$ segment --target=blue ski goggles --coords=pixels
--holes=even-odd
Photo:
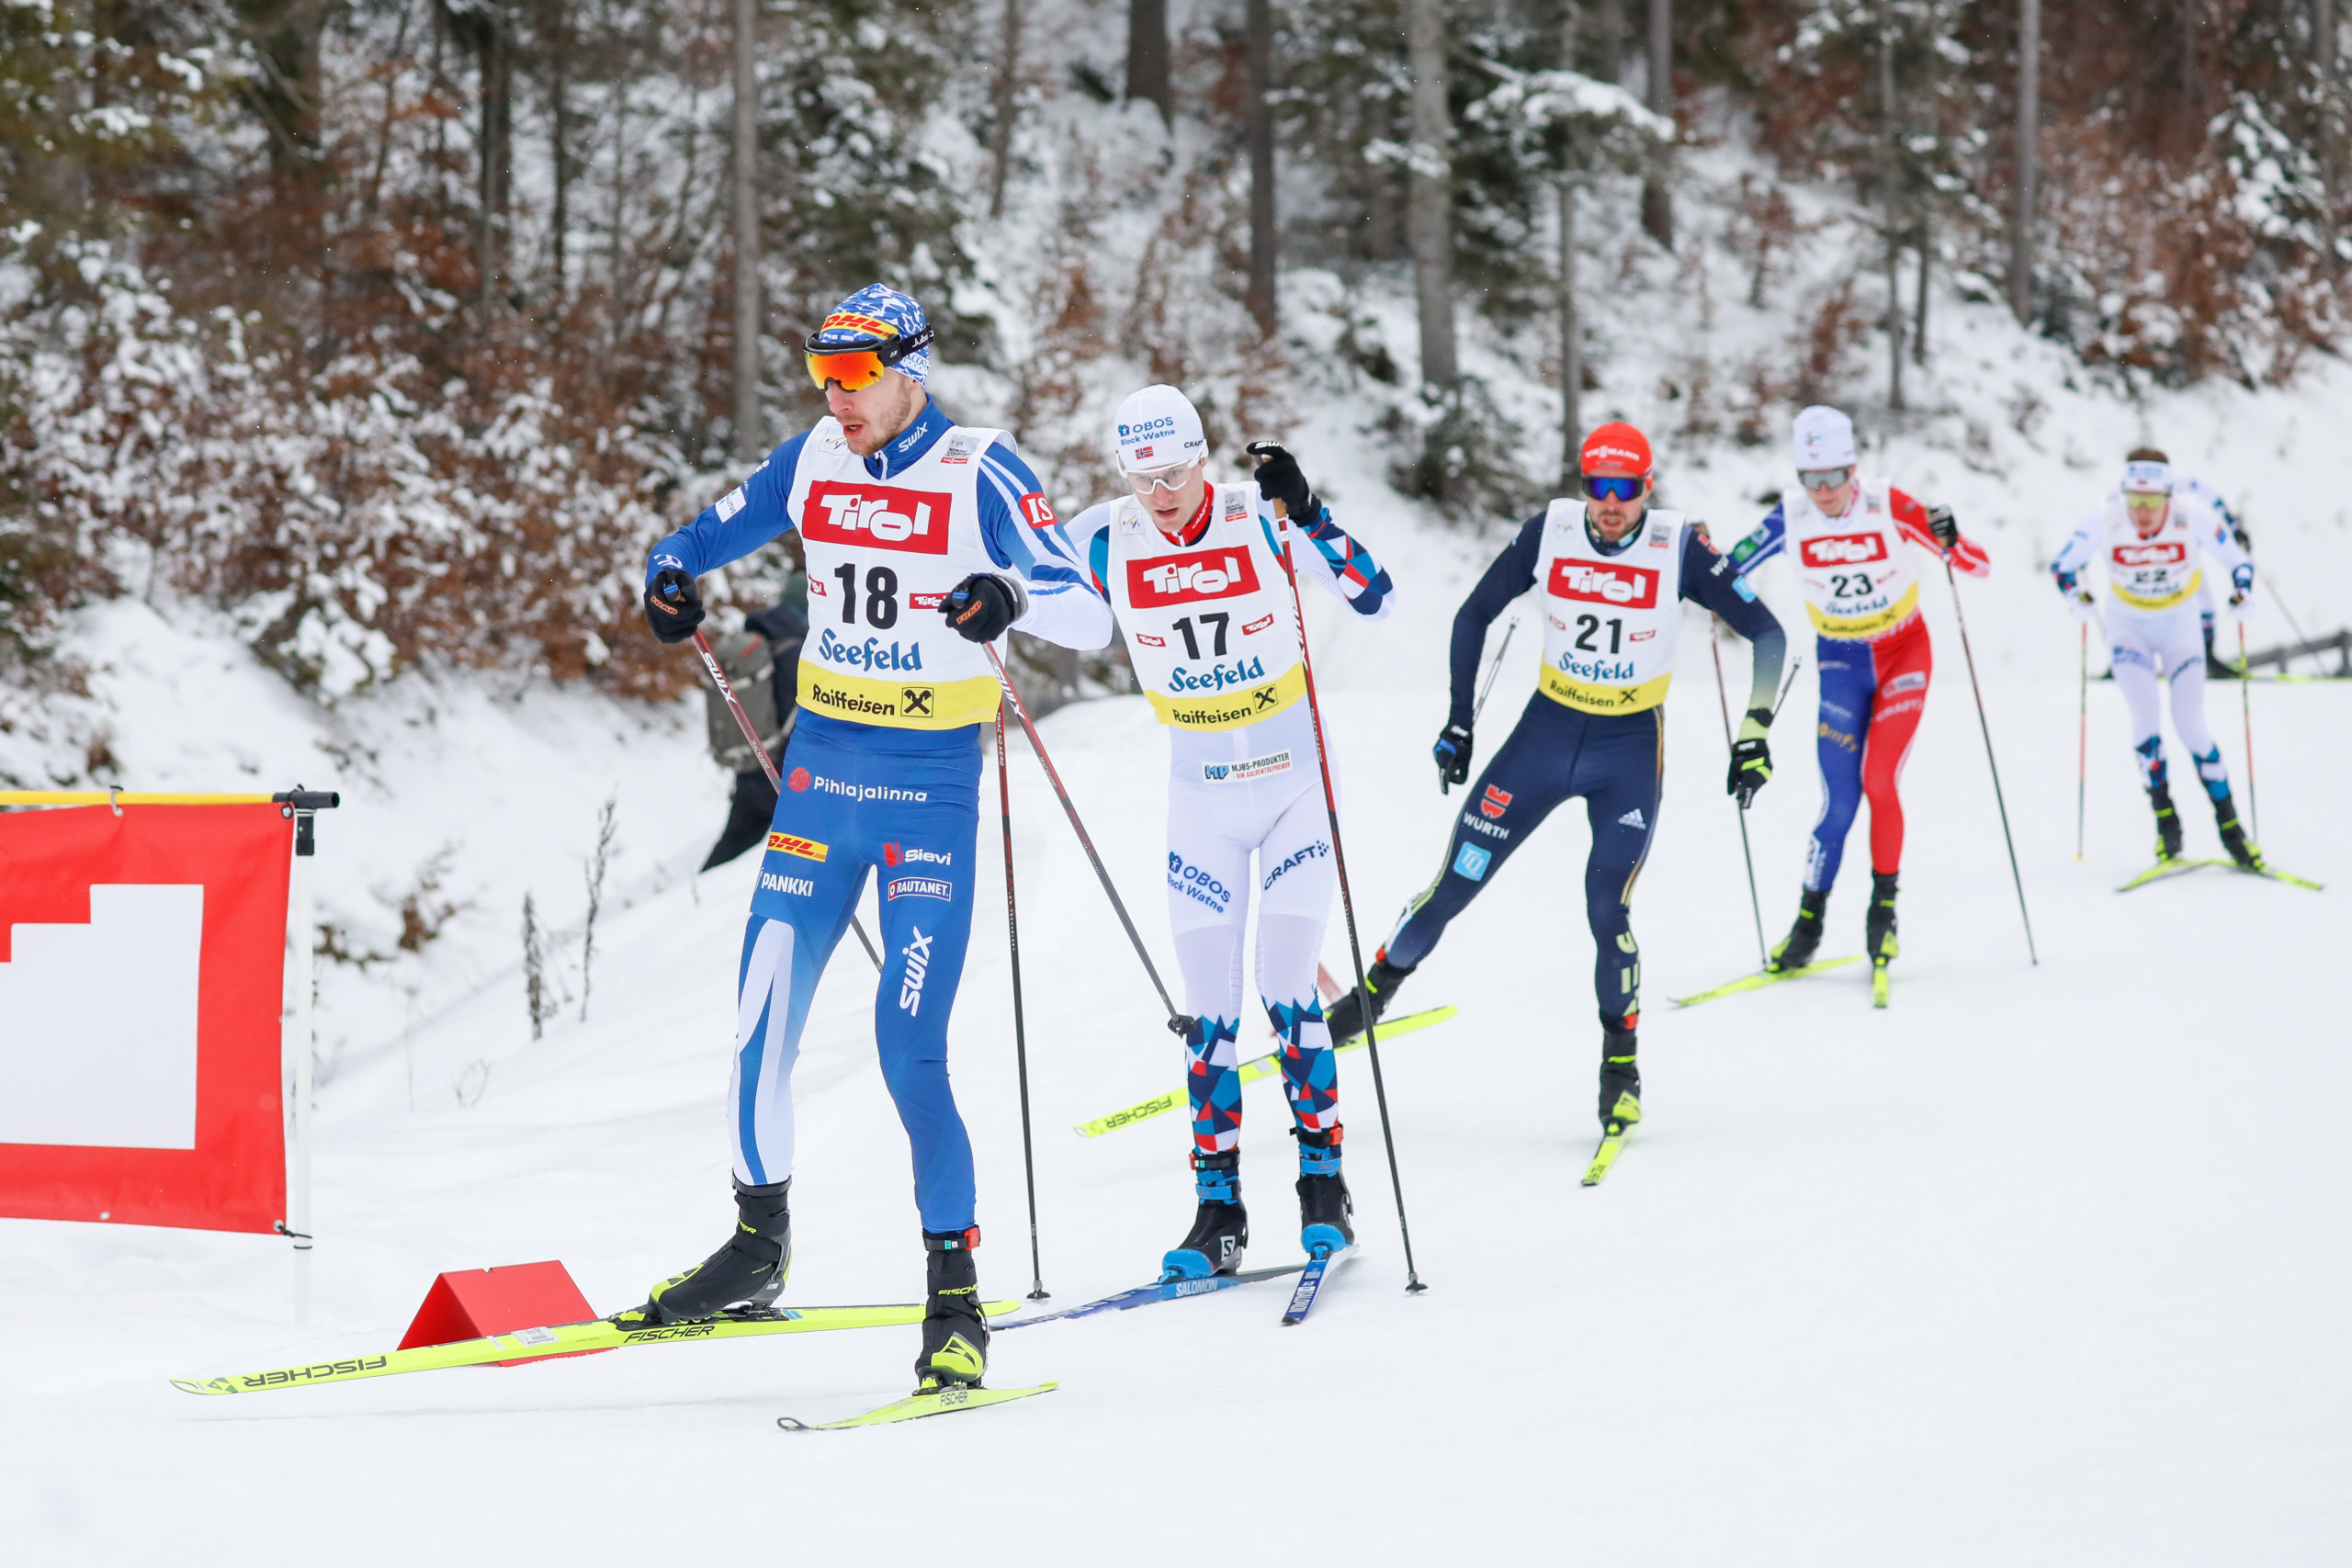
[[[1636,477],[1584,475],[1581,481],[1588,499],[1630,502],[1639,498],[1646,482],[1645,479]]]

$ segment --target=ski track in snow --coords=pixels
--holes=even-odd
[[[1939,299],[1938,385],[1993,428],[1990,457],[1897,437],[1869,467],[1957,509],[1995,556],[1992,581],[1962,585],[2041,959],[2029,965],[1949,589],[1925,582],[1938,673],[1904,785],[1909,824],[1893,1008],[1872,1012],[1863,966],[1682,1012],[1664,998],[1734,977],[1757,961],[1710,663],[1693,634],[1670,702],[1668,801],[1634,907],[1645,959],[1645,1120],[1604,1187],[1577,1187],[1598,1134],[1582,812],[1560,811],[1462,919],[1399,1003],[1463,1013],[1383,1053],[1425,1295],[1408,1298],[1365,1056],[1340,1062],[1363,1251],[1301,1329],[1278,1329],[1284,1282],[1000,1338],[992,1381],[1063,1386],[1006,1410],[865,1434],[786,1437],[773,1417],[836,1418],[905,1391],[915,1337],[901,1329],[729,1342],[198,1401],[164,1381],[390,1348],[438,1270],[560,1258],[603,1311],[716,1246],[730,1222],[723,1111],[734,969],[754,862],[688,877],[723,818],[726,780],[702,757],[698,709],[627,711],[583,694],[408,680],[321,720],[202,617],[118,602],[79,622],[129,778],[145,787],[344,787],[350,804],[322,822],[321,914],[386,947],[416,863],[453,841],[462,913],[423,959],[322,972],[315,1312],[295,1326],[284,1245],[260,1237],[0,1221],[0,1289],[19,1330],[0,1351],[0,1533],[14,1562],[84,1561],[128,1548],[177,1562],[640,1561],[721,1531],[786,1554],[870,1562],[947,1550],[970,1562],[1450,1560],[1499,1551],[1613,1563],[2322,1563],[2351,1558],[2347,1066],[2337,979],[2352,861],[2340,806],[2352,688],[2256,684],[2260,840],[2282,867],[2333,885],[2322,895],[2210,869],[2119,897],[2154,842],[2113,687],[2092,686],[2087,854],[2074,860],[2076,644],[2042,564],[2110,478],[2102,453],[2170,424],[2177,455],[2253,507],[2258,560],[2314,634],[2346,574],[2346,371],[2323,365],[2295,391],[2167,393],[2150,414],[2054,386],[2056,350]],[[1182,1060],[1037,769],[1015,739],[1016,835],[1046,1280],[1065,1306],[1148,1279],[1191,1213],[1182,1115],[1082,1141],[1070,1124],[1181,1082]],[[1306,409],[1294,443],[1403,588],[1393,622],[1360,627],[1314,594],[1307,608],[1346,784],[1348,849],[1366,954],[1436,866],[1451,809],[1430,787],[1449,616],[1500,536],[1448,534],[1371,483],[1384,457],[1339,400]],[[872,971],[846,942],[818,996],[802,1051],[794,1302],[908,1300],[922,1280],[904,1141],[872,1060]],[[1029,1277],[993,803],[984,793],[978,926],[954,1022],[956,1088],[979,1157],[984,1286],[1017,1297]],[[1165,757],[1139,697],[1056,714],[1048,742],[1164,973],[1174,972],[1159,891]],[[572,1000],[533,1043],[513,958],[522,891],[557,929],[575,927],[597,803],[617,791],[622,829],[586,1023],[578,1021],[576,933],[558,955]],[[1805,665],[1775,732],[1777,774],[1749,820],[1768,936],[1786,930],[1816,802],[1812,639],[1795,634]],[[1736,537],[1786,477],[1780,440],[1668,468],[1671,499]],[[1253,1267],[1295,1257],[1284,1110],[1271,1083],[1249,1090],[1244,1188],[1258,1207]],[[1526,614],[1478,739],[1490,758],[1532,687],[1536,616]],[[1824,953],[1859,949],[1869,852],[1856,824]],[[2051,393],[2047,449],[2010,439],[1996,408],[2021,377]],[[2239,691],[2214,685],[2208,707],[2246,806]],[[2183,786],[2189,854],[2218,853],[2210,812]],[[1804,619],[1778,565],[1765,592],[1792,630]],[[2256,646],[2289,636],[2273,604],[2257,601]],[[1349,966],[1336,908],[1325,958]]]

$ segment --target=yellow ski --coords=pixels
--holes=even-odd
[[[976,1386],[952,1385],[933,1392],[922,1392],[856,1416],[827,1423],[808,1423],[792,1416],[778,1416],[776,1425],[787,1431],[835,1430],[895,1423],[1012,1401],[1052,1391],[1058,1382],[1049,1382],[1034,1386],[993,1389]]]

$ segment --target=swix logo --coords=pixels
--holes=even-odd
[[[1510,806],[1512,797],[1510,792],[1503,791],[1488,784],[1479,803],[1479,809],[1482,815],[1489,819],[1498,818]]]
[[[1250,557],[1246,550],[1213,549],[1189,552],[1128,563],[1128,591],[1131,601],[1136,607],[1152,607],[1241,595],[1257,592],[1260,585]]]
[[[2117,565],[2124,567],[2153,567],[2175,565],[2187,558],[2187,546],[2183,541],[2173,540],[2150,543],[2119,545],[2113,547],[2112,558]]]
[[[1806,539],[1801,542],[1801,554],[1804,564],[1814,567],[1854,566],[1888,558],[1883,535],[1874,532],[1831,536]]]
[[[879,485],[821,482],[812,486],[802,515],[801,530],[806,539],[817,542],[944,556],[948,549],[948,496]]]
[[[905,964],[899,1005],[901,1010],[919,1016],[919,1009],[931,954],[932,937],[910,926],[911,941],[901,952]]]
[[[1602,604],[1621,608],[1645,609],[1657,605],[1658,573],[1651,569],[1563,558],[1554,560],[1546,592],[1555,598]]]

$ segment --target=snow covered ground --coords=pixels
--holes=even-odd
[[[2325,1563],[2352,1555],[2348,1064],[2335,980],[2352,852],[2335,787],[2352,761],[2352,687],[2256,683],[2259,837],[2280,865],[2334,886],[2322,895],[2211,870],[2119,897],[2153,841],[2113,687],[2091,685],[2086,854],[2075,859],[2077,639],[2041,568],[2132,441],[2158,439],[2248,507],[2267,581],[2314,634],[2352,571],[2352,374],[2325,366],[2293,390],[2114,398],[1986,307],[1937,301],[1938,405],[1872,451],[1874,466],[1957,510],[1996,557],[1991,581],[1962,584],[2041,957],[2030,963],[1949,592],[1927,584],[1939,671],[1905,784],[1910,822],[1894,1006],[1874,1013],[1858,970],[1680,1012],[1665,1000],[1752,968],[1756,946],[1704,640],[1693,635],[1669,711],[1668,801],[1634,911],[1645,954],[1645,1121],[1607,1185],[1586,1191],[1597,1042],[1578,886],[1587,831],[1568,809],[1505,870],[1405,993],[1462,1015],[1384,1054],[1424,1295],[1408,1299],[1363,1056],[1341,1066],[1363,1251],[1296,1331],[1272,1286],[1003,1336],[995,1381],[1061,1380],[1056,1394],[984,1415],[860,1434],[786,1437],[772,1417],[842,1416],[903,1391],[914,1342],[906,1329],[742,1341],[203,1401],[164,1381],[389,1347],[439,1270],[560,1258],[602,1311],[710,1249],[730,1223],[721,1103],[749,862],[692,875],[725,810],[693,705],[645,712],[579,693],[414,676],[324,714],[300,704],[202,614],[123,600],[76,621],[94,689],[0,738],[0,767],[29,782],[70,766],[99,730],[138,787],[342,787],[349,804],[322,825],[322,912],[371,964],[325,968],[321,1008],[315,1313],[295,1325],[284,1247],[263,1238],[0,1221],[0,1292],[19,1329],[0,1347],[0,1535],[15,1562],[89,1561],[131,1550],[174,1562],[628,1561],[737,1549],[840,1560],[1008,1562],[1474,1559],[1499,1551],[1611,1563]],[[1015,814],[1046,1280],[1064,1305],[1147,1279],[1191,1211],[1181,1117],[1082,1141],[1069,1127],[1180,1081],[1181,1060],[1035,765],[1014,742]],[[1367,628],[1308,606],[1349,793],[1348,841],[1367,947],[1434,869],[1449,818],[1425,755],[1443,712],[1442,641],[1453,607],[1501,535],[1446,532],[1385,490],[1363,401],[1317,396],[1298,409],[1301,454],[1403,585],[1398,616]],[[903,1140],[872,1060],[870,972],[847,947],[820,990],[800,1062],[795,1302],[909,1300],[921,1279]],[[987,892],[954,1026],[957,1090],[980,1157],[983,1282],[1010,1297],[1028,1280],[1008,980],[997,897]],[[1160,738],[1136,697],[1057,713],[1047,740],[1164,969]],[[1786,928],[1815,803],[1811,640],[1750,829],[1768,932]],[[1787,478],[1779,435],[1761,447],[1661,436],[1670,497],[1730,536]],[[1277,1091],[1257,1087],[1244,1141],[1260,1265],[1290,1258],[1289,1145]],[[1673,423],[1645,378],[1690,321],[1625,309],[1591,412]],[[608,798],[619,830],[585,1022],[580,1021],[582,865]],[[531,1041],[518,962],[523,894],[555,931],[562,1015]],[[1534,625],[1522,624],[1479,738],[1488,756],[1533,686]],[[1831,916],[1833,951],[1859,948],[1866,851],[1859,830]],[[409,895],[460,907],[421,952],[394,947]],[[2240,693],[2210,698],[2245,800]],[[1723,308],[1724,356],[1754,350],[1763,327]],[[2275,596],[2257,602],[2256,646],[2290,635]],[[2190,852],[2216,852],[2211,818],[2188,793]],[[1400,358],[1409,323],[1374,299]],[[1777,566],[1767,597],[1803,625]]]

